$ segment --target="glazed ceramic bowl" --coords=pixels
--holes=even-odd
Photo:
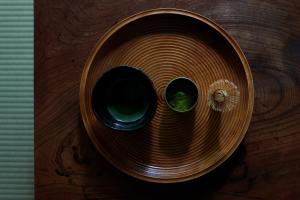
[[[156,107],[157,96],[152,83],[145,73],[136,68],[128,66],[118,66],[111,69],[102,75],[97,82],[93,90],[92,97],[92,104],[94,112],[98,120],[102,122],[107,126],[113,129],[123,131],[129,131],[138,129],[144,126],[152,117],[155,111]]]

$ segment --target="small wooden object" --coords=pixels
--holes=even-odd
[[[239,103],[240,97],[240,93],[238,87],[232,82],[228,80],[221,80],[223,79],[216,81],[212,84],[210,86],[207,93],[208,104],[214,111],[225,112],[230,111]]]

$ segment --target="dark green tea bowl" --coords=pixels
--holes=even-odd
[[[188,78],[184,77],[179,77],[170,81],[167,86],[165,90],[165,99],[168,106],[174,111],[180,113],[185,113],[189,111],[193,110],[197,103],[199,92],[198,94],[198,89],[195,82]]]
[[[92,97],[92,104],[94,112],[98,120],[102,122],[107,126],[113,129],[121,131],[132,131],[141,128],[149,122],[155,113],[157,101],[157,96],[155,90],[151,81],[145,73],[136,68],[128,66],[117,66],[104,73],[97,82],[93,90]]]

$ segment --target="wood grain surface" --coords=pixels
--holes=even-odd
[[[134,177],[151,182],[166,183],[181,182],[197,178],[211,171],[224,162],[236,149],[244,137],[251,119],[254,103],[254,87],[250,68],[242,51],[227,33],[211,21],[197,14],[182,10],[170,9],[152,9],[130,17],[115,26],[97,43],[97,47],[93,50],[83,70],[80,88],[80,107],[83,121],[90,139],[95,146],[105,158],[122,171]],[[150,122],[143,128],[130,134],[113,131],[98,120],[94,114],[92,103],[92,92],[98,79],[107,71],[123,64],[140,68],[150,79],[153,83],[157,96],[155,112]],[[168,82],[177,77],[186,77],[194,80],[199,92],[199,98],[194,110],[190,113],[180,114],[169,109],[164,96]],[[239,92],[240,101],[231,112],[214,112],[208,104],[208,91],[211,85],[220,79],[234,81]],[[217,85],[217,89],[226,89],[225,83]]]
[[[261,1],[257,0],[247,1],[196,0],[128,1],[71,0],[61,1],[56,0],[50,1],[40,0],[35,2],[35,185],[36,199],[163,199],[167,198],[180,199],[228,199],[233,200],[268,199],[298,199],[300,195],[300,58],[300,1]],[[233,156],[216,170],[201,178],[181,184],[163,185],[146,183],[127,176],[117,170],[105,161],[94,148],[88,138],[82,123],[79,108],[79,86],[82,69],[89,53],[103,33],[120,20],[142,10],[160,7],[174,7],[190,10],[208,17],[222,25],[239,43],[247,57],[253,74],[255,89],[255,103],[253,117],[245,139]]]

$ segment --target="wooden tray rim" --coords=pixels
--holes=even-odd
[[[238,147],[243,139],[248,129],[251,119],[253,111],[254,101],[254,88],[252,74],[247,60],[242,50],[234,39],[221,27],[212,20],[197,13],[182,9],[170,8],[159,8],[157,9],[152,9],[140,12],[137,13],[124,19],[110,28],[98,41],[95,46],[92,50],[84,66],[80,83],[80,90],[79,94],[80,108],[82,119],[88,135],[96,148],[105,159],[118,169],[128,175],[144,181],[159,183],[173,183],[182,182],[194,179],[204,175],[208,173],[216,168],[228,159]],[[198,173],[193,174],[189,176],[178,178],[161,179],[150,177],[144,176],[125,169],[113,161],[114,159],[110,158],[107,154],[102,151],[97,141],[97,138],[95,137],[88,118],[88,114],[85,109],[86,105],[84,100],[85,98],[85,90],[86,82],[88,75],[90,67],[94,59],[98,52],[107,40],[115,33],[120,29],[130,23],[134,21],[144,17],[159,14],[172,14],[185,16],[193,18],[202,22],[208,25],[223,36],[230,44],[238,55],[240,60],[243,65],[247,80],[248,88],[248,106],[246,112],[247,112],[247,116],[244,122],[242,131],[239,138],[235,145],[231,148],[227,154],[221,158],[218,162],[202,171]]]

